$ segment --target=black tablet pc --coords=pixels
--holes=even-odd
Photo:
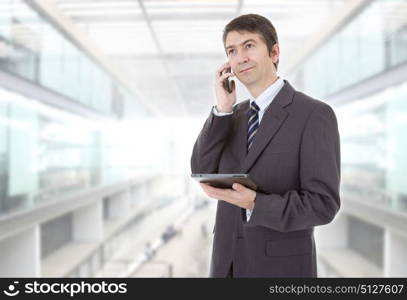
[[[254,181],[250,178],[248,174],[199,174],[195,173],[190,176],[199,182],[206,183],[212,186],[220,188],[232,188],[233,183],[239,183],[253,190],[257,190],[257,186]]]

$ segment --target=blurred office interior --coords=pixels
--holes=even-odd
[[[223,28],[233,17],[248,13],[257,13],[269,18],[278,30],[281,51],[278,76],[288,80],[295,88],[330,104],[338,117],[341,139],[341,210],[333,222],[315,229],[318,258],[318,277],[406,277],[407,271],[407,126],[407,0],[80,0],[0,0],[0,277],[208,277],[216,201],[207,197],[190,177],[190,157],[195,140],[215,101],[213,87],[215,70],[226,60],[221,37]],[[238,102],[247,99],[248,91],[238,82]]]

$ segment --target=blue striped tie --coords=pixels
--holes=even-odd
[[[260,109],[257,104],[253,101],[250,106],[249,116],[248,127],[248,131],[247,150],[248,152],[253,143],[253,141],[259,125],[259,115],[258,113]]]
[[[259,117],[258,113],[260,109],[257,104],[253,101],[250,106],[249,116],[248,127],[248,131],[247,150],[248,152],[253,143],[253,141],[259,125]],[[241,211],[242,215],[242,219],[246,222],[248,217],[251,215],[251,211],[246,211],[246,209],[242,208]]]

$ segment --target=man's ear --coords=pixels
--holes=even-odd
[[[278,63],[280,54],[279,44],[277,43],[272,46],[271,55],[273,63]]]

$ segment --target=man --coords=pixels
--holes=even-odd
[[[280,53],[276,31],[269,20],[259,15],[250,14],[240,16],[228,23],[224,30],[223,40],[228,61],[216,71],[215,92],[217,101],[203,127],[194,146],[191,161],[192,173],[248,173],[258,186],[256,191],[235,183],[231,189],[221,189],[201,184],[207,196],[218,199],[210,277],[317,277],[315,244],[313,233],[314,226],[326,224],[332,221],[340,206],[339,188],[340,178],[340,143],[336,117],[330,106],[295,90],[288,82],[277,76],[277,70]],[[251,95],[250,99],[237,104],[235,87],[230,94],[223,86],[223,81],[234,75],[230,72],[225,72],[230,67],[235,75],[247,88]]]

